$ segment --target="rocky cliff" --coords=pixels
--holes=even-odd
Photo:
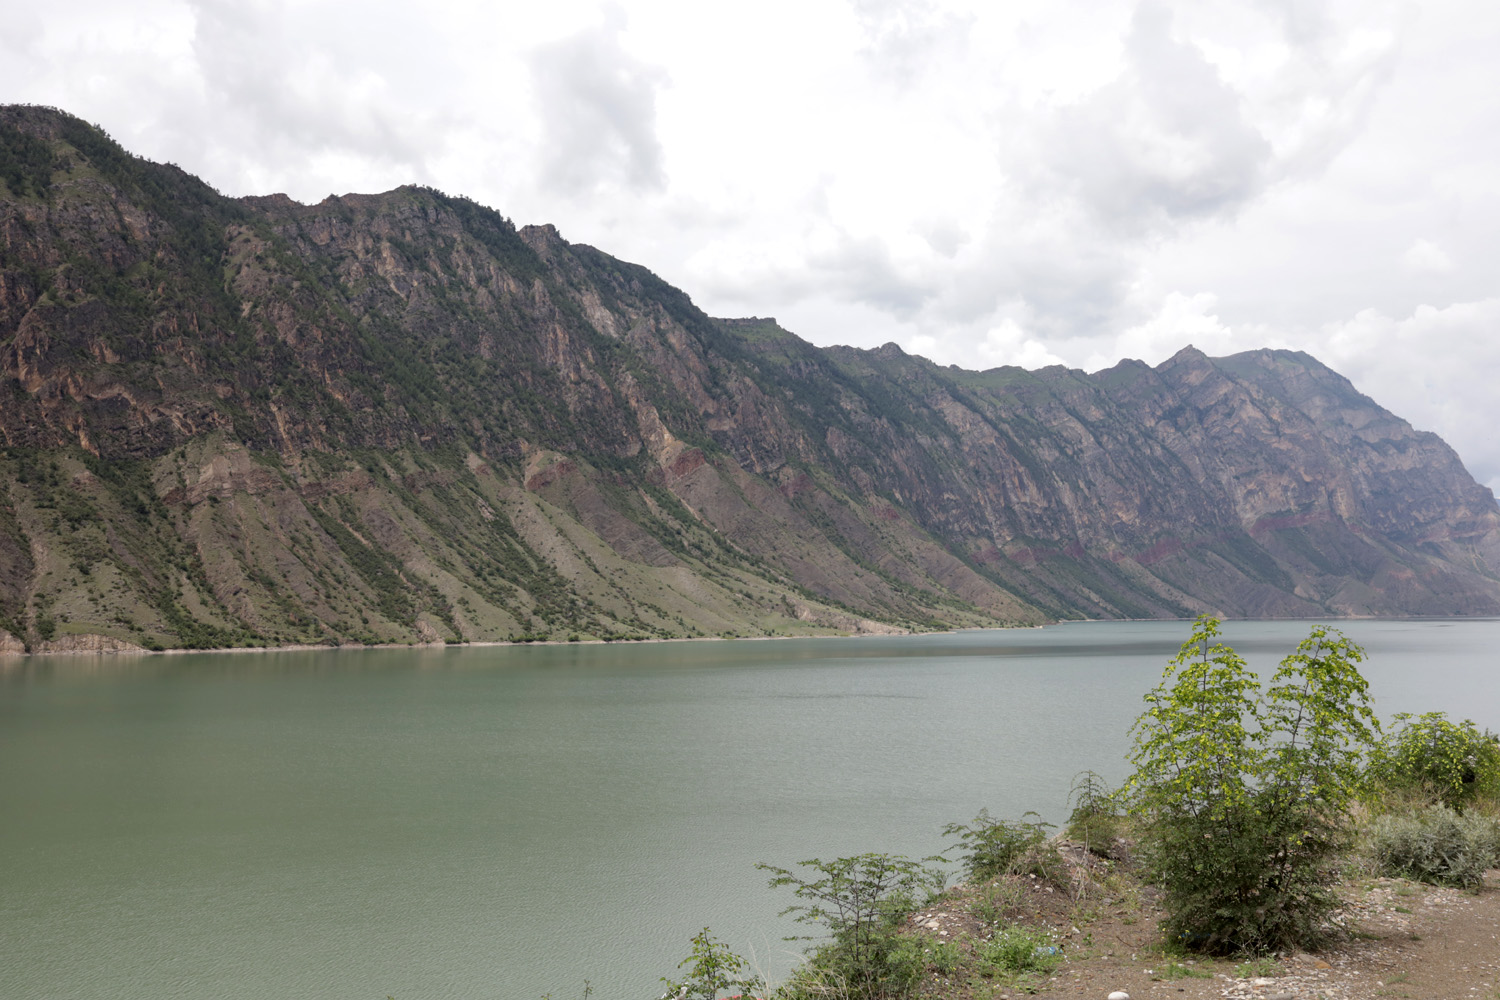
[[[229,200],[179,169],[134,158],[96,128],[49,108],[0,110],[0,650],[732,634],[932,628],[1084,616],[1500,614],[1500,508],[1438,437],[1414,431],[1308,355],[1270,350],[1214,360],[1189,347],[1157,368],[1126,361],[1104,372],[946,369],[898,350],[817,349],[766,319],[714,320],[646,269],[429,188],[300,204],[281,196]]]

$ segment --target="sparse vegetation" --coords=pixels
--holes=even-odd
[[[1234,975],[1239,978],[1273,977],[1281,975],[1283,970],[1279,962],[1274,958],[1267,956],[1260,956],[1235,965],[1234,970]]]
[[[1371,855],[1383,873],[1435,884],[1474,889],[1482,884],[1485,872],[1500,863],[1500,820],[1474,813],[1462,815],[1443,804],[1435,804],[1420,812],[1382,815],[1374,819],[1369,835]]]
[[[1063,961],[1062,953],[1051,936],[1043,930],[1017,925],[1012,925],[998,931],[978,948],[979,959],[995,971],[1016,974],[1032,973],[1044,975],[1056,969]]]
[[[804,901],[785,911],[822,930],[801,966],[771,995],[777,1000],[992,996],[995,989],[1029,993],[1071,956],[1087,956],[1095,937],[1086,928],[1109,913],[1122,926],[1134,925],[1150,908],[1141,878],[1156,882],[1164,908],[1150,979],[1169,981],[1213,977],[1216,967],[1244,980],[1283,975],[1281,956],[1328,940],[1336,886],[1350,868],[1357,793],[1386,772],[1379,763],[1364,774],[1360,750],[1373,745],[1378,731],[1358,669],[1363,651],[1335,630],[1317,626],[1262,687],[1233,650],[1218,642],[1219,621],[1200,617],[1136,726],[1135,774],[1124,792],[1115,792],[1093,771],[1074,778],[1066,853],[1037,814],[1001,821],[983,810],[971,821],[946,826],[966,882],[914,916],[942,879],[923,863],[878,854],[803,863],[804,872],[760,865]],[[1443,884],[1473,887],[1500,858],[1500,821],[1486,814],[1490,800],[1474,796],[1467,816],[1438,803],[1421,812],[1379,815],[1366,833],[1371,852],[1382,872]],[[1132,868],[1098,856],[1131,840],[1145,851],[1145,867]],[[957,912],[965,933],[936,937],[929,914]],[[1035,908],[1051,898],[1054,927],[1066,927],[1072,953]],[[1215,964],[1213,955],[1240,957],[1233,966]],[[722,946],[694,939],[704,955]],[[1399,732],[1386,747],[1411,742]],[[1129,814],[1119,804],[1129,794]]]

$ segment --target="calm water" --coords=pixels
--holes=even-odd
[[[775,915],[789,900],[752,867],[875,850],[922,855],[944,847],[939,828],[985,808],[1007,817],[1031,809],[1060,820],[1071,775],[1085,768],[1122,778],[1130,723],[1189,627],[1182,623],[1089,623],[1025,630],[898,638],[26,660],[0,669],[0,997],[11,998],[479,998],[575,1000],[589,978],[601,1000],[651,998],[705,924],[774,978],[790,965],[792,926]],[[1364,668],[1382,714],[1439,709],[1500,729],[1500,621],[1349,622],[1343,628],[1372,654]],[[1258,668],[1271,667],[1307,631],[1304,623],[1230,623],[1227,639]]]

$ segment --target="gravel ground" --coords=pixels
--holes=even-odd
[[[1135,1000],[1367,1000],[1390,998],[1425,1000],[1500,1000],[1500,869],[1489,873],[1484,889],[1474,894],[1383,877],[1352,881],[1342,889],[1346,904],[1336,919],[1346,929],[1342,941],[1320,953],[1279,956],[1253,969],[1231,960],[1186,959],[1161,953],[1155,925],[1160,915],[1148,889],[1132,891],[1118,878],[1107,892],[1091,886],[1092,897],[1022,879],[1012,920],[1051,928],[1067,960],[1057,972],[1043,981],[1014,983],[950,982],[936,978],[923,990],[924,997],[951,1000],[1018,1000],[1022,997],[1103,999],[1120,990]],[[912,917],[913,926],[944,939],[984,937],[985,929],[968,908],[975,891],[960,888],[946,901]],[[1079,851],[1064,850],[1087,866]]]

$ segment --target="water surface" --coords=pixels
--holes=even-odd
[[[499,998],[572,1000],[591,979],[601,1000],[652,996],[705,924],[772,977],[785,973],[795,949],[779,940],[796,929],[774,915],[791,900],[752,866],[876,850],[921,856],[944,847],[940,827],[985,808],[1006,817],[1031,809],[1060,821],[1071,776],[1085,767],[1121,779],[1131,721],[1188,629],[1186,623],[1116,622],[894,638],[28,659],[0,669],[0,993],[5,998]],[[1364,668],[1381,714],[1439,709],[1500,729],[1500,686],[1494,677],[1500,621],[1346,622],[1342,627],[1372,654]],[[1307,632],[1307,623],[1229,623],[1227,639],[1259,669],[1270,669]]]

